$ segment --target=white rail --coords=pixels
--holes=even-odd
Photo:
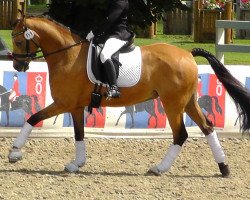
[[[222,20],[216,20],[216,25],[215,23],[216,29],[216,41],[215,50],[216,56],[223,64],[224,62],[224,52],[235,52],[250,53],[250,45],[229,44],[225,44],[225,29],[231,29],[229,28],[238,29],[250,29],[250,21],[240,21]]]

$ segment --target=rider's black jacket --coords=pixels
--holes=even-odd
[[[132,34],[132,32],[128,30],[127,25],[127,18],[129,6],[128,0],[110,0],[107,12],[106,17],[103,24],[96,29],[93,30],[93,34],[98,38],[102,38],[105,40],[108,38],[112,37],[127,41],[131,38]]]

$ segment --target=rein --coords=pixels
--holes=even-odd
[[[44,57],[58,53],[69,49],[73,47],[77,46],[83,43],[83,40],[80,40],[80,41],[76,43],[71,45],[58,50],[45,54],[42,55],[44,56],[37,56],[33,59],[36,59]]]

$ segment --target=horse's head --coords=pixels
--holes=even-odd
[[[13,67],[18,71],[24,71],[28,70],[30,61],[36,57],[36,54],[39,47],[39,36],[32,30],[27,26],[24,14],[20,11],[20,16],[13,24],[12,38],[13,48],[13,53],[9,55],[13,60]]]

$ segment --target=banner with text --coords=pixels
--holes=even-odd
[[[44,108],[53,102],[50,93],[50,89],[48,77],[47,64],[44,62],[31,62],[30,69],[26,72],[18,72],[13,69],[11,61],[0,61],[0,123],[1,127],[22,127],[25,122],[31,115]],[[119,133],[119,130],[125,130],[132,133],[136,129],[140,129],[155,130],[159,129],[170,130],[167,117],[159,97],[158,99],[151,100],[138,104],[130,106],[114,108],[108,107],[101,107],[93,110],[92,114],[88,113],[86,107],[84,114],[84,126],[90,128],[96,128],[97,131],[105,131],[105,129],[111,129]],[[222,130],[233,128],[239,128],[239,124],[237,123],[238,115],[235,107],[231,99],[209,65],[198,65],[199,73],[198,97],[197,100],[204,113],[213,123],[216,127]],[[73,121],[70,113],[64,113],[41,122],[36,126],[42,128],[60,128],[73,126]],[[250,66],[228,65],[227,68],[232,74],[236,78],[246,87],[250,89]],[[186,127],[195,127],[199,130],[196,124],[186,114],[184,120]]]

